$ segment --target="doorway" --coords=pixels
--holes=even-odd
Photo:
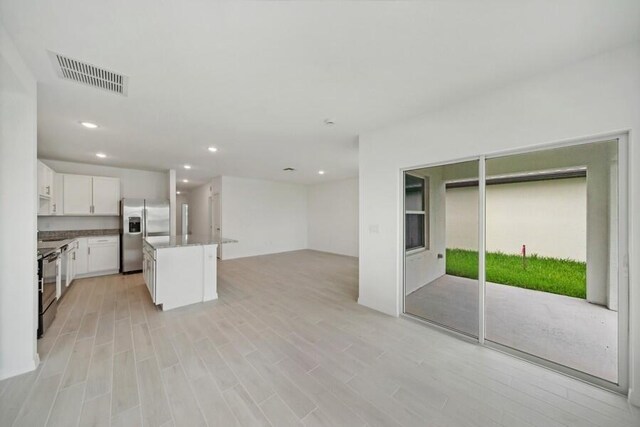
[[[474,339],[481,343],[617,391],[626,392],[627,374],[628,280],[620,262],[627,253],[626,230],[626,166],[618,161],[626,149],[626,138],[621,137],[500,155],[482,156],[475,160],[435,165],[403,171],[404,193],[404,313]]]
[[[219,238],[222,236],[221,231],[221,216],[220,193],[214,193],[210,198],[210,230],[211,236],[215,238]],[[222,245],[218,244],[217,251],[217,255],[218,259],[222,259]]]

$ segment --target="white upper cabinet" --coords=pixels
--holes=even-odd
[[[65,174],[63,178],[63,211],[65,215],[111,215],[115,216],[119,215],[120,185],[120,181],[118,178],[104,177],[94,177],[90,176]]]
[[[120,187],[120,181],[118,178],[102,177],[93,177],[93,214],[98,215],[119,215]]]
[[[65,174],[63,178],[63,210],[65,215],[88,215],[92,214],[93,186],[93,177],[81,175],[73,175]]]
[[[37,174],[38,180],[38,191],[39,197],[44,198],[52,198],[54,194],[54,174],[53,170],[43,163],[42,161],[38,160]]]
[[[120,188],[120,178],[57,173],[38,159],[38,188],[39,200],[38,215],[64,215],[73,216],[90,215],[119,216]]]
[[[63,197],[63,185],[64,174],[54,173],[54,177],[53,182],[54,184],[53,188],[55,189],[54,196],[51,201],[50,206],[49,215],[63,215],[63,208],[64,204]]]

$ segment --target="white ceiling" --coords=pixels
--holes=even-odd
[[[39,81],[38,118],[38,150],[40,157],[155,170],[178,168],[178,177],[198,183],[221,174],[312,183],[358,175],[357,135],[438,107],[595,54],[640,39],[640,4],[639,0],[359,2],[243,2],[131,0],[0,0],[0,18]],[[48,58],[47,49],[130,76],[127,98],[59,79]],[[92,121],[101,126],[94,131],[83,128],[78,121]],[[109,155],[104,161],[94,157],[99,150]],[[336,119],[335,126],[325,126],[324,118]],[[208,152],[206,148],[212,145],[220,149],[215,155]],[[181,168],[185,162],[194,166],[189,172]],[[297,172],[285,173],[283,167],[295,167]]]

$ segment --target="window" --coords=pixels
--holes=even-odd
[[[429,244],[428,209],[428,178],[411,175],[405,172],[405,249],[409,251],[421,249],[429,249]]]

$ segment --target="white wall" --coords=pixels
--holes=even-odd
[[[304,185],[262,180],[222,176],[221,204],[222,236],[238,240],[238,243],[223,245],[222,259],[229,259],[297,250],[307,249],[307,189]]]
[[[167,172],[163,172],[140,170],[54,160],[40,159],[56,172],[63,173],[115,177],[120,178],[120,193],[122,198],[130,198],[169,199],[169,176]],[[38,231],[74,230],[99,229],[113,229],[121,227],[119,217],[67,217],[39,216],[38,221]]]
[[[238,243],[222,245],[221,259],[228,259],[305,249],[312,249],[352,256],[358,255],[358,186],[356,178],[308,186],[271,181],[223,176],[215,178],[210,182],[189,191],[186,197],[189,208],[190,230],[192,234],[209,234],[211,223],[211,197],[218,192],[221,203],[221,231],[223,236],[235,239]]]
[[[37,136],[37,96],[36,81],[22,60],[1,23],[0,25],[0,237],[0,380],[12,376],[35,369],[38,359],[36,342],[37,316],[36,218],[37,208],[36,140]]]
[[[39,232],[46,231],[77,230],[89,230],[116,229],[120,228],[120,218],[115,216],[86,217],[76,216],[78,217],[70,216],[38,216],[37,221],[37,227]]]
[[[308,248],[320,251],[358,257],[358,179],[353,178],[312,185],[308,187]]]
[[[637,252],[640,247],[640,170],[640,150],[633,145],[639,143],[635,134],[640,130],[640,45],[634,44],[581,62],[437,111],[411,121],[360,136],[360,303],[397,317],[400,309],[402,248],[401,223],[401,192],[400,169],[470,157],[476,155],[630,130],[630,240],[631,344],[632,388],[640,386],[640,350],[640,261]],[[630,399],[640,406],[640,391],[631,390]]]
[[[576,178],[494,185],[486,186],[486,239],[487,251],[520,254],[522,244],[527,245],[527,254],[537,254],[542,256],[586,261],[586,226],[587,211],[586,178]],[[448,188],[446,194],[446,247],[474,250],[478,250],[478,187]]]
[[[210,235],[211,231],[210,211],[211,195],[215,192],[220,192],[221,177],[216,177],[210,182],[190,190],[186,197],[189,208],[189,231],[195,235]]]

